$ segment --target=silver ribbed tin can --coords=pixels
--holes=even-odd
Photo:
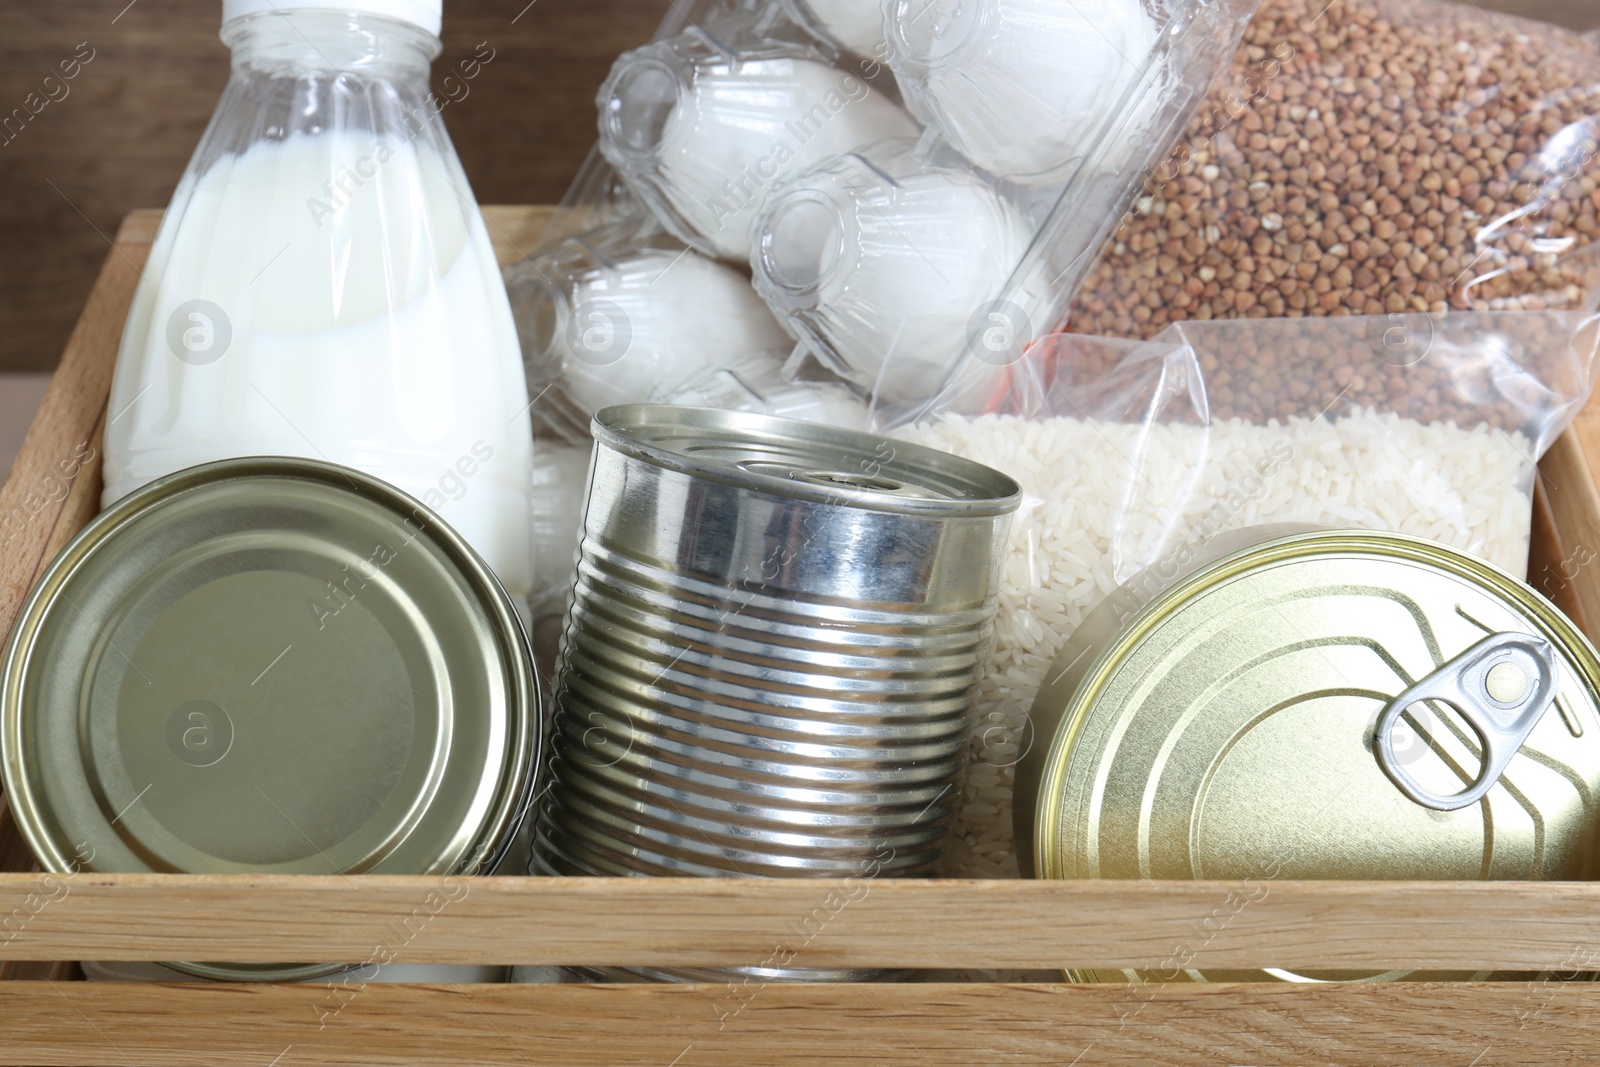
[[[1021,491],[1006,475],[944,453],[871,435],[750,414],[660,406],[607,408],[593,422],[596,447],[573,602],[568,614],[556,684],[551,775],[540,809],[534,870],[552,874],[844,877],[912,876],[931,873],[946,848],[979,672],[990,640],[1002,549]],[[751,967],[776,977],[821,977],[789,968]]]

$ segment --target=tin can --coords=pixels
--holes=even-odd
[[[1512,576],[1448,547],[1396,534],[1264,527],[1215,538],[1141,573],[1091,613],[1063,651],[1032,709],[1039,742],[1018,767],[1017,838],[1024,868],[1043,878],[1443,880],[1585,880],[1597,874],[1593,841],[1600,802],[1600,661],[1588,640],[1554,606]],[[1201,970],[1191,965],[1204,946],[1178,946],[1163,976],[1205,980],[1379,980],[1466,977],[1412,972],[1303,974]],[[1077,980],[1125,980],[1132,972],[1070,974]]]
[[[576,584],[555,685],[551,770],[535,841],[535,871],[553,874],[838,877],[910,876],[931,873],[946,847],[978,677],[993,625],[1000,555],[1021,492],[1011,478],[967,460],[885,438],[762,415],[664,406],[632,406],[602,410],[593,425],[596,447]],[[797,977],[793,967],[755,967],[770,977]]]
[[[529,805],[538,752],[539,690],[521,623],[510,598],[466,541],[420,504],[378,479],[328,463],[252,458],[193,468],[148,485],[99,516],[50,565],[24,607],[7,650],[0,696],[0,772],[18,826],[45,870],[66,874],[102,872],[463,875],[492,872],[511,848]],[[406,958],[402,943],[370,960],[296,966],[171,963],[186,974],[212,979],[293,981]]]

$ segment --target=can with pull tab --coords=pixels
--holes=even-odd
[[[1410,688],[1386,706],[1375,731],[1379,763],[1398,789],[1416,804],[1448,813],[1467,808],[1481,801],[1494,788],[1554,700],[1558,669],[1555,649],[1547,639],[1529,634],[1505,633],[1489,637]],[[1475,782],[1464,791],[1445,797],[1425,787],[1406,769],[1409,761],[1396,752],[1395,733],[1407,711],[1415,705],[1436,700],[1466,719],[1481,743],[1481,769]]]
[[[1092,612],[1068,644],[1032,709],[1039,743],[1019,765],[1017,818],[1024,868],[1043,878],[1446,880],[1572,880],[1596,876],[1595,830],[1600,811],[1600,657],[1569,620],[1525,583],[1446,546],[1395,534],[1262,526],[1193,546],[1140,574]],[[1393,971],[1380,974],[1220,971],[1204,968],[1204,945],[1195,944],[1160,974],[1207,981],[1436,979],[1467,976]],[[1133,971],[1071,973],[1078,980],[1127,980]]]

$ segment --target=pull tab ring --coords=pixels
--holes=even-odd
[[[1499,781],[1511,761],[1554,702],[1557,681],[1555,648],[1543,637],[1519,633],[1503,633],[1485,639],[1406,690],[1386,706],[1378,722],[1375,735],[1377,758],[1384,772],[1407,797],[1419,805],[1448,813],[1478,803]],[[1477,731],[1484,745],[1482,768],[1477,780],[1465,792],[1443,797],[1421,786],[1395,754],[1393,731],[1401,716],[1411,705],[1428,700],[1440,701],[1458,711]]]

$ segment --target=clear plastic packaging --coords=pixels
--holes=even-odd
[[[767,198],[754,226],[753,277],[757,291],[799,332],[819,359],[887,404],[913,403],[928,396],[929,382],[942,383],[972,330],[992,327],[980,309],[998,308],[1012,339],[990,364],[989,389],[1003,385],[1004,367],[1033,335],[1033,325],[1045,312],[1046,288],[1038,278],[1017,304],[1000,307],[1005,278],[1027,250],[1033,233],[1022,215],[981,176],[957,158],[934,162],[917,142],[890,141],[837,158],[780,186]]]
[[[871,395],[876,427],[895,426],[972,388],[986,392],[986,372],[1062,322],[1074,288],[1147,172],[1161,157],[1238,43],[1256,0],[1150,0],[1116,15],[1092,5],[1028,5],[992,0],[922,13],[896,0],[726,0],[677,6],[657,42],[620,59],[600,96],[601,154],[585,167],[551,230],[564,237],[603,223],[636,224],[649,217],[700,251],[763,271],[760,248],[768,227],[749,224],[781,187],[804,174],[835,174],[850,154],[872,159],[884,141],[919,142],[930,191],[948,177],[964,190],[944,193],[950,214],[910,239],[886,241],[884,264],[864,263],[862,287],[839,286],[834,308],[807,299],[805,282],[762,286],[785,328],[805,349]],[[995,27],[1034,26],[1005,40],[1035,37],[1032,53],[1003,78],[984,76],[961,88],[961,75],[940,65],[938,86],[955,94],[942,106],[985,99],[990,110],[967,138],[954,133],[922,83],[907,73],[891,78],[883,59],[896,55],[892,42],[879,39],[896,24],[959,22],[971,12],[976,54],[1001,55],[980,42]],[[953,275],[928,264],[950,253],[946,230],[961,247],[995,210],[987,205],[961,217],[981,185],[1008,207],[1019,226],[981,249],[985,285],[971,284],[979,271],[964,263]],[[1001,166],[980,147],[977,132],[1017,142],[1003,150],[1017,156],[1049,154],[1044,133],[1018,134],[1019,122],[1060,120],[1067,97],[1073,103],[1070,152],[1047,165]],[[1115,71],[1085,77],[1068,21],[1087,33],[1107,18],[1132,27]],[[895,103],[902,91],[933,124],[926,130]],[[961,149],[1010,174],[997,177],[961,154]],[[892,181],[915,187],[914,174],[891,168]],[[910,267],[904,284],[878,281]],[[777,235],[779,252],[795,233]],[[1008,78],[1022,96],[1009,100]],[[865,260],[880,253],[868,242]]]
[[[781,0],[793,19],[833,45],[859,56],[879,57],[886,52],[885,29],[885,14],[881,0]]]
[[[234,50],[231,80],[163,219],[122,336],[106,431],[105,504],[158,477],[206,461],[252,455],[297,456],[346,464],[382,478],[438,510],[487,559],[509,590],[524,598],[533,587],[526,490],[532,465],[525,382],[512,319],[492,246],[427,82],[440,41],[424,28],[372,14],[288,7],[228,20],[222,38]],[[492,60],[492,50],[475,54],[462,75]]]
[[[959,850],[951,874],[981,877],[1016,877],[1012,847],[1011,770],[1034,740],[1027,716],[1045,673],[1088,610],[1137,572],[1223,530],[1279,522],[1398,531],[1436,540],[1482,557],[1520,577],[1526,573],[1537,460],[1589,397],[1600,338],[1600,320],[1566,312],[1256,320],[1185,324],[1147,342],[1062,334],[1039,342],[1015,371],[1006,403],[986,411],[949,411],[904,432],[912,439],[997,467],[1023,484],[1026,503],[1014,522],[989,666],[981,683],[977,736],[970,754]],[[1258,371],[1263,352],[1339,353],[1346,372],[1332,379],[1283,383],[1294,404],[1261,418],[1211,398],[1239,387],[1272,388]],[[1380,380],[1389,402],[1377,406],[1352,398],[1360,382]]]
[[[1154,337],[1171,322],[1215,319],[1595,308],[1600,305],[1600,191],[1600,40],[1553,26],[1433,0],[1265,0],[1238,50],[1173,151],[1140,191],[1118,229],[1106,239],[1072,309],[1071,330],[1101,336]]]
[[[979,157],[975,162],[1010,170],[1009,180],[989,183],[1022,221],[1027,238],[1010,267],[987,267],[1007,280],[967,297],[955,297],[945,286],[892,286],[845,293],[822,323],[803,302],[796,308],[763,284],[763,292],[792,332],[802,336],[819,357],[873,391],[881,425],[893,425],[969,397],[974,386],[982,396],[988,368],[1009,364],[1030,341],[1061,325],[1077,283],[1092,264],[1088,251],[1099,247],[1133,197],[1143,177],[1167,149],[1188,118],[1192,106],[1232,54],[1254,7],[1253,0],[1153,0],[1136,14],[1158,30],[1143,51],[1118,59],[1137,68],[1137,76],[1114,79],[1116,91],[1079,105],[1083,127],[1069,157],[1046,164],[1000,165],[995,152],[1041,156],[1040,139],[1018,140],[1022,115],[1061,116],[1059,99],[1041,112],[1028,111],[1035,86],[1089,85],[1062,73],[1074,69],[1068,49],[1051,56],[1040,37],[1034,56],[1003,77],[967,82],[952,75],[953,100],[986,102],[990,111],[971,122],[999,140],[979,149],[976,134],[961,136],[931,104],[922,83],[897,66],[895,74],[909,103],[933,122],[917,152],[932,170],[979,172],[959,161],[958,149]],[[945,17],[982,38],[1002,16],[1014,27],[1016,9],[997,0],[935,9],[917,23]],[[943,321],[947,326],[914,341],[885,344],[880,324]],[[917,17],[912,5],[889,3],[889,27]],[[1007,104],[994,84],[1010,78],[1028,99]],[[758,221],[753,262],[758,278],[764,269],[759,257],[771,223]],[[1038,5],[1034,22],[1061,18],[1057,5]],[[882,361],[883,371],[868,382],[862,372]],[[898,55],[893,31],[888,49],[892,66]],[[945,229],[958,230],[965,220],[949,218]]]
[[[1138,112],[1120,136],[1130,145],[1148,136],[1147,123],[1170,72],[1149,61],[1161,29],[1170,16],[1161,0],[1096,0],[1090,4],[1062,0],[889,0],[888,61],[913,113],[942,132],[951,145],[977,165],[1002,178],[1032,185],[1059,184],[1085,159],[1107,119],[1126,106]]]
[[[791,379],[785,369],[790,354],[786,349],[754,354],[727,367],[707,372],[666,397],[666,402],[683,406],[749,412],[824,424],[843,429],[865,431],[871,426],[871,414],[867,403],[843,382],[828,380]]]
[[[590,419],[599,409],[616,404],[659,401],[697,376],[753,354],[787,344],[789,338],[741,274],[684,246],[668,235],[615,224],[562,241],[552,249],[507,269],[506,280],[516,315],[533,403],[531,412],[541,432],[577,444],[588,444]]]
[[[901,107],[874,90],[860,74],[830,66],[825,52],[732,20],[724,32],[700,27],[621,56],[598,96],[601,152],[674,235],[707,254],[741,261],[749,256],[749,223],[766,192],[785,178],[831,157],[889,137],[917,136],[917,126]]]

